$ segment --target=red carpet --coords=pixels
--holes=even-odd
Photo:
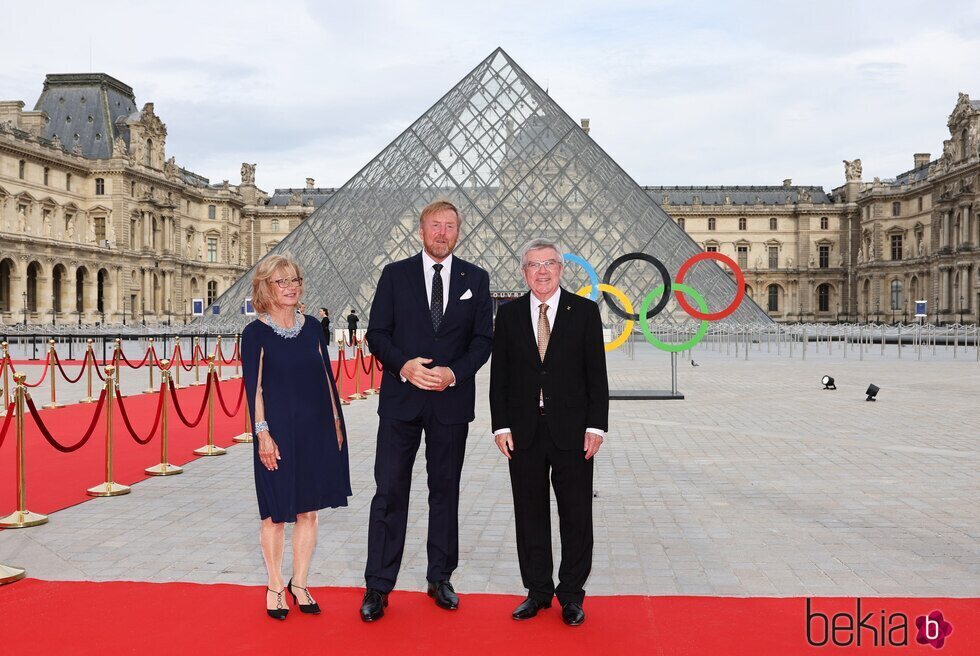
[[[74,453],[61,453],[48,444],[38,430],[33,419],[28,415],[25,424],[27,491],[27,509],[37,513],[47,514],[89,500],[85,490],[104,481],[105,443],[104,417],[99,423],[89,441]],[[159,429],[149,444],[141,447],[131,438],[121,418],[118,407],[114,404],[113,414],[114,436],[114,482],[130,485],[150,477],[143,472],[145,468],[159,463],[160,453]],[[44,423],[56,441],[64,445],[74,444],[83,436],[96,409],[96,404],[78,404],[46,410],[40,408],[51,397],[46,380],[41,387],[30,391]],[[196,457],[191,451],[207,443],[207,414],[196,428],[187,428],[178,418],[171,403],[168,419],[169,463],[182,465]],[[0,517],[16,510],[15,429],[12,420],[6,438],[0,446]],[[134,394],[123,398],[126,411],[136,433],[144,439],[152,425],[158,402],[158,394]],[[216,400],[214,433],[216,445],[226,447],[233,444],[232,438],[245,431],[243,411],[233,418],[226,417]],[[201,406],[206,388],[202,386],[178,389],[178,398],[185,417],[194,421]],[[240,378],[221,382],[226,407],[233,411],[242,385]],[[122,375],[126,380],[148,380],[145,369],[132,371],[127,368]],[[343,382],[343,396],[352,394],[354,375]],[[368,388],[369,378],[361,372],[360,391]],[[193,381],[193,373],[183,372],[181,378],[183,384]],[[354,374],[354,362],[346,362],[346,371]],[[95,380],[96,395],[101,389],[101,381]],[[233,373],[233,365],[225,368],[226,375]],[[77,370],[69,369],[66,373],[76,377]],[[27,380],[33,383],[39,374]],[[142,491],[134,488],[133,495]]]
[[[689,655],[694,656],[882,653],[977,654],[980,646],[980,599],[863,599],[863,609],[909,615],[908,646],[875,648],[866,629],[861,647],[808,646],[806,634],[806,603],[804,599],[687,597],[592,597],[586,601],[587,623],[575,628],[563,626],[557,604],[531,621],[515,622],[508,616],[521,598],[515,596],[464,594],[459,612],[439,610],[423,593],[394,592],[385,618],[374,624],[363,624],[358,617],[361,589],[314,589],[324,614],[305,617],[294,608],[283,623],[269,619],[262,609],[262,588],[225,585],[59,582],[28,580],[0,588],[0,615],[4,625],[3,653],[70,654],[231,654],[278,653],[383,654],[387,655],[448,653],[493,654]],[[941,650],[916,643],[915,617],[939,609],[954,629]],[[854,610],[854,599],[820,599],[813,601],[814,609],[829,613]]]

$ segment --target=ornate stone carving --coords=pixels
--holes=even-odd
[[[809,203],[813,200],[810,191],[805,188],[801,188],[798,192],[798,198],[800,203]]]
[[[52,137],[51,143],[51,147],[59,150],[63,150],[63,144],[57,134]]]
[[[255,178],[256,164],[242,163],[241,168],[241,185],[255,185]]]
[[[849,182],[856,181],[860,181],[862,176],[862,164],[860,159],[856,159],[852,161],[844,160],[843,161],[845,168],[845,180]]]
[[[171,157],[167,159],[164,165],[164,172],[167,177],[172,179],[177,177],[178,172],[176,163],[175,162],[175,157]]]

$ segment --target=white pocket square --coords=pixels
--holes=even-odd
[[[459,300],[467,300],[472,298],[473,294],[471,290],[467,289],[465,293],[461,296]]]

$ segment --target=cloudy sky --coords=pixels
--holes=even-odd
[[[0,30],[0,100],[24,100],[32,109],[47,73],[103,71],[134,87],[138,105],[151,101],[168,128],[167,150],[178,163],[211,179],[238,181],[241,161],[257,162],[257,184],[265,189],[302,186],[309,175],[321,186],[340,186],[498,45],[504,48],[573,118],[591,117],[593,137],[642,185],[778,184],[785,178],[829,188],[843,183],[842,159],[862,158],[865,178],[890,177],[912,167],[913,152],[941,154],[947,119],[960,90],[980,99],[980,2],[831,1],[801,2],[595,1],[393,2],[199,1],[70,3],[48,0],[42,3],[5,2]]]

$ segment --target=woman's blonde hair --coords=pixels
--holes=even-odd
[[[290,255],[274,255],[261,260],[256,269],[252,282],[252,304],[255,310],[260,313],[267,312],[275,305],[276,292],[273,288],[273,280],[278,278],[279,271],[286,272],[285,277],[302,277],[302,271],[300,265]],[[301,299],[303,290],[302,285],[298,290]]]

